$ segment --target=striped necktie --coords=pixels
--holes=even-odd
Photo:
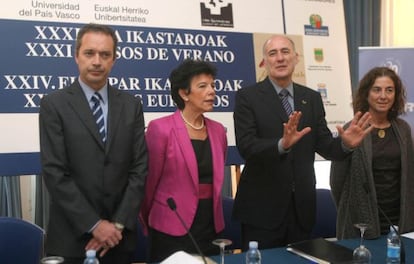
[[[279,92],[279,96],[281,100],[283,106],[288,116],[290,116],[291,115],[293,111],[291,106],[288,100],[289,95],[289,91],[287,89],[283,89]]]
[[[92,103],[93,101],[92,112],[94,117],[96,121],[96,123],[98,127],[99,133],[103,142],[105,143],[106,139],[106,134],[105,127],[103,110],[101,106],[100,101],[103,101],[102,96],[97,92],[96,91],[92,97],[91,98]]]

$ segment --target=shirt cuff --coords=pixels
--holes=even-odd
[[[282,147],[282,138],[280,138],[278,142],[278,150],[280,155],[289,153],[291,150],[291,148],[290,148],[286,150]]]
[[[93,231],[98,225],[101,221],[102,220],[98,220],[95,224],[96,225],[91,226],[93,227],[88,231],[88,233],[92,233]]]

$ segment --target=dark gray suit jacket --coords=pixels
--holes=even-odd
[[[328,159],[343,159],[346,154],[342,148],[340,139],[334,139],[327,125],[325,118],[325,112],[320,94],[312,89],[293,83],[295,111],[302,111],[302,117],[297,129],[309,127],[313,130],[306,135],[292,147],[289,153],[280,155],[278,151],[278,141],[283,135],[283,123],[287,122],[288,117],[270,80],[266,79],[252,86],[243,88],[237,92],[234,116],[236,139],[236,144],[241,155],[245,160],[245,166],[242,173],[235,201],[233,216],[244,223],[263,228],[276,228],[282,223],[291,204],[292,190],[294,189],[294,200],[299,222],[306,231],[311,231],[315,221],[316,200],[314,163],[315,151]]]
[[[46,253],[64,256],[81,257],[85,254],[84,247],[91,237],[88,232],[100,218],[125,224],[124,238],[120,244],[125,250],[133,251],[136,245],[136,237],[137,217],[144,190],[144,185],[147,172],[147,158],[146,145],[144,137],[144,121],[141,102],[137,98],[108,86],[108,135],[106,145],[101,141],[95,121],[86,98],[77,80],[71,85],[61,90],[51,93],[42,99],[39,116],[42,175],[50,194],[50,216],[47,230]]]

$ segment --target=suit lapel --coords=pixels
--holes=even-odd
[[[210,143],[211,153],[212,157],[213,181],[216,184],[213,184],[214,189],[214,193],[219,193],[221,192],[220,187],[221,187],[224,180],[224,178],[222,177],[216,177],[222,174],[222,165],[224,165],[223,161],[224,159],[222,152],[223,143],[222,143],[218,133],[214,133],[212,126],[213,126],[209,119],[205,119],[208,136]]]
[[[120,99],[120,91],[119,91],[112,87],[108,85],[108,115],[107,120],[108,124],[107,125],[107,140],[105,149],[106,151],[104,152],[108,152],[110,148],[112,142],[116,135],[115,135],[117,130],[116,129],[118,126],[123,107],[123,105]]]
[[[288,117],[280,99],[274,87],[268,77],[262,82],[262,86],[258,87],[258,91],[261,95],[262,100],[264,106],[270,106],[270,111],[273,113],[277,113],[279,117],[283,122],[287,122],[288,121]],[[274,120],[275,123],[279,120]],[[270,117],[275,115],[271,114]]]
[[[82,90],[78,81],[76,80],[67,90],[68,94],[70,94],[69,100],[69,104],[70,104],[74,112],[76,112],[80,119],[84,124],[87,129],[91,134],[92,136],[101,147],[104,148],[104,145],[99,134],[97,126],[88,102],[85,95]]]
[[[191,141],[189,137],[188,132],[181,117],[179,109],[174,113],[173,117],[175,130],[175,134],[177,138],[177,142],[179,142],[179,147],[181,151],[181,154],[187,167],[193,181],[195,188],[198,184],[198,172],[197,161]]]
[[[293,85],[294,93],[294,102],[295,110],[300,111],[306,109],[307,104],[308,104],[305,91],[298,86],[298,85],[294,83]]]
[[[300,111],[302,112],[302,116],[299,122],[298,127],[299,128],[303,128],[303,124],[309,123],[306,121],[309,116],[310,110],[311,104],[309,96],[306,95],[306,90],[301,87],[295,83],[293,83],[294,95],[294,103],[295,111]]]

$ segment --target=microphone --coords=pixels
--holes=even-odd
[[[379,205],[377,203],[377,207],[381,214],[383,215],[387,222],[396,233],[400,241],[400,262],[401,264],[405,264],[405,249],[402,238],[399,231],[395,228],[393,223]],[[370,191],[367,185],[367,183],[364,183],[363,186],[367,194],[371,192]]]
[[[176,209],[177,209],[177,207],[175,201],[172,197],[170,197],[167,199],[167,203],[169,207],[172,211],[174,211],[187,233],[196,249],[198,253],[201,257],[204,263],[205,264],[207,264],[207,261],[205,257],[194,238],[191,233],[189,229],[180,215]]]

